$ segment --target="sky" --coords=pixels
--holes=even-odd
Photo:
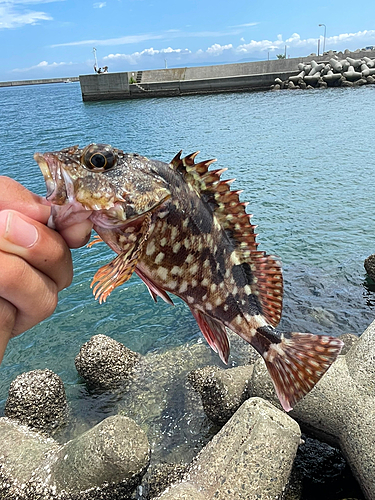
[[[363,0],[359,5],[349,0],[314,0],[309,2],[269,0],[112,0],[0,0],[0,81],[4,81],[75,76],[92,73],[96,55],[98,66],[108,66],[110,72],[204,65],[272,59],[286,51],[288,57],[306,56],[317,51],[319,38],[322,51],[325,35],[325,48],[338,51],[347,49],[354,50],[375,44],[375,0]]]

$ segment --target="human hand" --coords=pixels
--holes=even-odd
[[[45,200],[32,193],[12,179],[0,175],[0,363],[10,338],[22,333],[52,314],[57,304],[58,292],[70,285],[73,275],[72,259],[69,248],[77,248],[87,243],[93,225],[88,220],[64,230],[60,234],[46,226],[50,213],[50,207]]]

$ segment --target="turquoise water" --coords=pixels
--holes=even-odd
[[[85,145],[91,142],[107,142],[128,152],[135,152],[168,162],[182,148],[186,154],[200,149],[200,159],[217,158],[219,167],[228,167],[228,178],[237,177],[234,188],[243,189],[242,199],[250,202],[248,207],[258,225],[260,249],[279,255],[284,265],[285,291],[284,312],[281,328],[337,335],[348,332],[360,334],[375,317],[375,295],[366,285],[363,260],[375,251],[373,208],[375,196],[373,132],[375,128],[375,88],[371,86],[353,89],[332,89],[313,91],[243,93],[144,100],[82,103],[79,84],[54,84],[0,89],[0,145],[2,158],[0,173],[12,177],[39,194],[45,194],[44,181],[33,158],[34,151],[55,150],[75,144]],[[80,407],[82,383],[74,367],[74,358],[82,344],[95,334],[106,333],[142,354],[157,352],[200,339],[200,333],[187,307],[178,299],[174,308],[161,302],[154,304],[146,288],[136,276],[113,293],[104,306],[93,300],[89,285],[96,270],[114,256],[105,244],[74,251],[75,277],[72,286],[61,292],[59,305],[53,316],[11,342],[0,369],[0,404],[3,409],[10,381],[21,372],[47,367],[59,374],[65,383],[73,406]],[[93,408],[97,421],[106,410]]]

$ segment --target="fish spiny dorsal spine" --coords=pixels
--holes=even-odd
[[[241,264],[248,263],[254,275],[254,286],[262,304],[262,313],[271,326],[275,326],[280,322],[282,308],[283,282],[280,262],[276,258],[258,250],[258,244],[256,240],[257,233],[255,233],[256,225],[251,224],[252,215],[246,213],[247,202],[241,202],[239,196],[243,190],[231,190],[230,186],[235,179],[221,180],[221,175],[228,169],[224,168],[213,170],[209,170],[210,165],[216,161],[215,159],[195,163],[195,159],[199,152],[195,152],[183,158],[180,151],[173,159],[170,164],[173,169],[181,173],[186,181],[194,187],[196,192],[210,205],[217,220],[223,229],[229,233],[236,245],[235,252],[235,261]]]

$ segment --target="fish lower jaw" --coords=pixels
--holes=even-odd
[[[78,224],[90,218],[92,211],[84,208],[80,203],[75,202],[62,205],[52,205],[51,214],[48,221],[48,227],[59,230],[68,228],[73,225]]]

